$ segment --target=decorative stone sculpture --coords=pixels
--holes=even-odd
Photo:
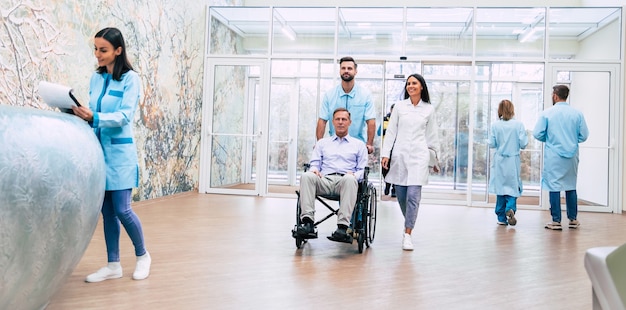
[[[0,104],[0,309],[44,309],[51,298],[63,285],[82,257],[93,235],[99,216],[104,195],[106,177],[104,159],[100,145],[92,130],[84,120],[69,114]]]

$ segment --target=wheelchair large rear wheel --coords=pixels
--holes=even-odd
[[[375,236],[376,228],[377,206],[377,194],[376,189],[373,185],[369,185],[369,201],[367,218],[366,225],[366,232],[369,243],[373,243]]]

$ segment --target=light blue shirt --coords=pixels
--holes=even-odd
[[[583,114],[579,111],[573,108],[566,102],[558,102],[553,107],[546,110],[541,114],[536,124],[532,135],[538,140],[545,143],[545,147],[550,149],[561,157],[567,158],[571,158],[578,153],[578,144],[585,141],[588,137],[589,133]]]
[[[318,141],[314,149],[310,163],[310,171],[318,171],[324,175],[335,173],[345,174],[351,172],[357,180],[361,180],[363,176],[365,166],[367,165],[368,157],[367,149],[364,142],[348,135],[342,138],[335,135],[321,139]]]
[[[543,159],[544,161],[542,173],[542,188],[551,191],[559,191],[576,190],[579,146],[578,144],[587,140],[589,133],[583,114],[565,102],[558,102],[553,107],[546,110],[541,114],[536,124],[532,135],[538,140],[545,143],[544,154]]]
[[[342,107],[347,109],[351,115],[351,125],[349,128],[349,135],[359,139],[366,143],[366,121],[377,117],[371,94],[367,89],[361,87],[356,83],[350,93],[345,93],[341,85],[339,85],[328,91],[324,96],[319,115],[320,119],[327,121],[332,121],[333,113],[336,109]],[[329,133],[331,136],[335,134],[334,126],[329,122]]]

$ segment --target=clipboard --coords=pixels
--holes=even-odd
[[[73,100],[77,107],[81,107],[81,105],[77,99],[76,99],[71,90],[70,89],[69,95],[72,100]]]
[[[46,104],[52,107],[57,107],[62,111],[67,112],[67,110],[71,111],[72,107],[76,106],[78,107],[82,106],[73,94],[73,89],[67,86],[59,84],[49,82],[45,81],[40,81],[39,84],[38,92],[40,96]]]

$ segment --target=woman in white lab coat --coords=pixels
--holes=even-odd
[[[430,154],[429,149],[439,150],[438,128],[435,116],[435,110],[431,104],[427,86],[423,77],[418,74],[413,74],[408,77],[405,86],[405,100],[395,104],[394,109],[391,114],[385,137],[381,154],[382,158],[381,163],[382,167],[389,170],[384,181],[395,185],[397,198],[402,212],[405,218],[405,225],[402,250],[414,250],[411,238],[411,233],[415,225],[421,197],[422,186],[428,184]],[[438,172],[436,165],[433,171]],[[391,161],[389,157],[392,152]]]

